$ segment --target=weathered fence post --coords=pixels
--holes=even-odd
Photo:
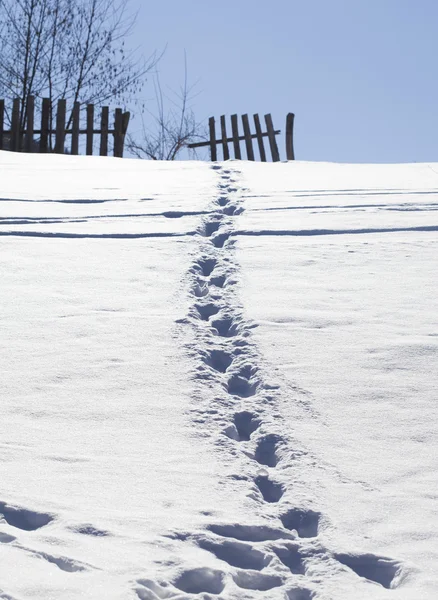
[[[259,116],[258,114],[254,114],[254,120],[256,131],[258,145],[259,149],[260,159],[262,162],[266,162],[266,155],[265,151],[261,125]]]
[[[102,108],[101,121],[101,131],[100,152],[100,156],[107,156],[108,152],[108,140],[109,118],[109,107],[106,106]]]
[[[226,124],[225,114],[220,117],[221,127],[222,142],[223,152],[223,157],[224,161],[229,160],[230,156],[227,139]]]
[[[90,103],[87,107],[87,119],[86,142],[86,155],[93,155],[93,138],[94,116],[94,105]]]
[[[210,145],[210,157],[213,162],[217,161],[216,135],[215,126],[215,121],[214,117],[210,117],[209,119],[209,123]]]
[[[122,110],[119,108],[115,110],[114,134],[114,149],[113,151],[114,157],[121,157],[122,150],[121,149],[122,124]]]
[[[33,96],[29,96],[27,102],[27,107],[26,111],[27,115],[27,122],[26,143],[25,148],[26,152],[32,152],[33,143],[34,127],[34,105],[35,105]]]
[[[231,121],[233,141],[234,153],[235,159],[241,159],[240,143],[239,138],[238,123],[238,119],[237,114],[233,114],[232,116],[231,114]]]
[[[49,124],[51,107],[50,99],[44,97],[42,103],[41,122],[40,145],[40,153],[46,153],[48,150]]]
[[[287,160],[295,160],[294,150],[293,143],[293,139],[294,113],[288,113],[286,120],[286,152]]]
[[[11,125],[10,150],[17,152],[20,150],[20,99],[14,99],[13,102]]]
[[[265,115],[265,119],[268,135],[272,157],[273,162],[277,162],[281,160],[280,159],[278,148],[276,141],[274,129],[271,114]]]
[[[250,128],[249,124],[248,115],[244,114],[242,117],[242,122],[244,131],[246,148],[247,153],[247,157],[249,161],[255,161],[253,147]]]
[[[78,155],[79,151],[79,143],[80,121],[80,103],[75,101],[72,113],[72,128],[71,153],[73,155]]]
[[[58,100],[56,122],[56,130],[55,145],[54,152],[57,154],[64,154],[65,136],[66,105],[66,101],[67,100],[63,99]]]
[[[4,145],[4,122],[5,104],[4,100],[0,100],[0,150],[2,150]]]

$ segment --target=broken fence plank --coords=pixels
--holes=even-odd
[[[249,161],[255,161],[253,147],[250,128],[248,116],[246,113],[242,117],[242,121],[244,132],[246,149],[247,153],[247,157]]]
[[[281,160],[280,159],[278,148],[276,141],[275,134],[271,114],[267,114],[265,117],[265,121],[267,129],[271,152],[273,162],[277,162]]]
[[[222,141],[223,153],[223,157],[224,161],[228,160],[230,159],[230,155],[228,145],[226,127],[226,120],[225,115],[220,116],[221,127]]]

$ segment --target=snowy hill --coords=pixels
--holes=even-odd
[[[438,324],[436,271],[438,254],[438,165],[356,165],[313,163],[166,163],[79,157],[22,155],[0,152],[0,263],[2,398],[0,482],[0,599],[143,599],[429,600],[438,597],[437,455]]]

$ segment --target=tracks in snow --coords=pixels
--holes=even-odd
[[[219,596],[226,598],[260,598],[260,592],[269,592],[269,597],[293,600],[309,600],[317,597],[321,582],[325,577],[345,571],[387,588],[396,587],[401,575],[401,565],[396,561],[373,555],[333,554],[322,544],[320,533],[326,520],[320,512],[307,506],[292,506],[287,502],[285,485],[277,480],[277,471],[293,456],[275,408],[280,386],[270,380],[251,335],[252,324],[245,319],[237,294],[239,268],[234,253],[236,221],[243,211],[237,183],[238,173],[219,166],[213,166],[219,175],[218,196],[198,230],[199,247],[189,274],[190,286],[193,302],[188,317],[179,322],[193,328],[196,341],[189,349],[196,363],[195,377],[201,390],[214,388],[215,394],[199,393],[197,405],[193,410],[195,422],[198,426],[216,423],[220,444],[248,464],[248,473],[241,473],[234,478],[248,481],[248,495],[257,505],[252,523],[221,523],[212,523],[202,532],[175,533],[171,536],[206,552],[206,565],[213,565],[180,570],[171,581],[159,582],[144,579],[137,581],[136,592],[140,600],[155,600],[159,598],[188,598],[200,593],[204,599]]]

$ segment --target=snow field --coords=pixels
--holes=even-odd
[[[436,521],[433,507],[436,461],[433,423],[437,373],[430,369],[436,356],[435,211],[438,176],[434,165],[370,166],[308,164],[254,165],[232,161],[214,166],[194,163],[170,164],[80,158],[1,155],[1,245],[3,361],[6,377],[2,442],[0,513],[0,587],[5,598],[139,598],[143,600],[196,598],[320,600],[434,598]]]

